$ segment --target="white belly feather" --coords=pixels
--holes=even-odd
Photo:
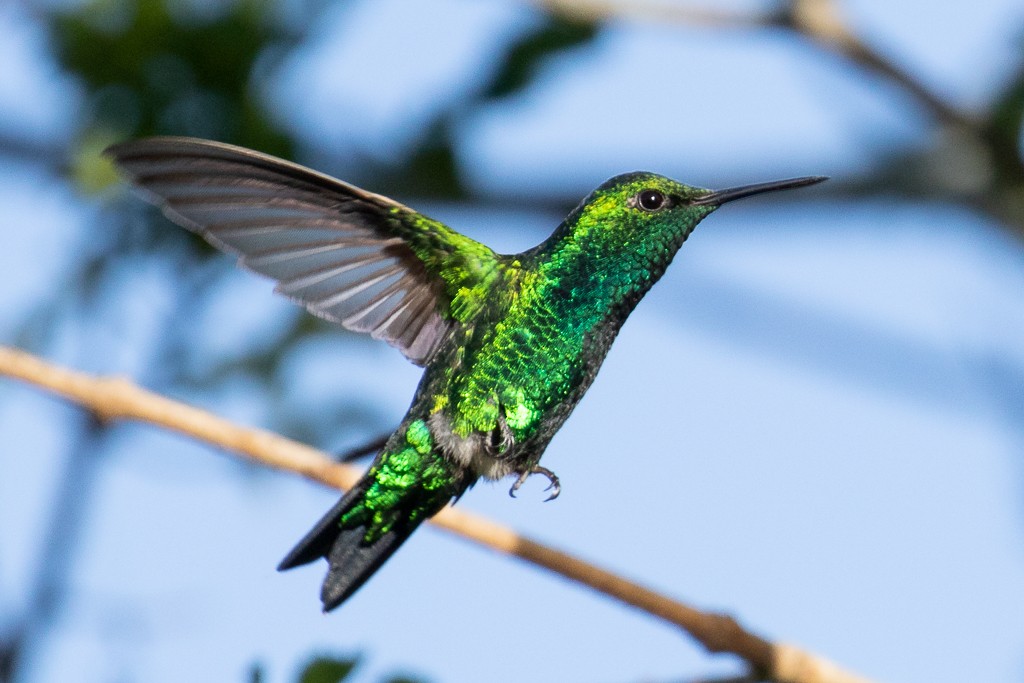
[[[491,451],[489,435],[476,433],[463,437],[453,432],[449,418],[439,411],[429,417],[428,425],[435,443],[447,458],[458,465],[470,469],[480,476],[492,480],[500,479],[514,472],[512,458],[495,458]]]

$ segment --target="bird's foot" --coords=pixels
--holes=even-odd
[[[561,488],[559,479],[555,473],[548,469],[539,465],[535,465],[534,467],[521,473],[517,480],[509,490],[509,495],[514,498],[517,491],[532,474],[540,474],[548,478],[549,484],[544,491],[552,491],[545,502],[553,500],[559,496]]]

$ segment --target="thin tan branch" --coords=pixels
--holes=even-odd
[[[742,628],[731,616],[700,611],[559,550],[544,545],[478,515],[448,507],[431,520],[436,526],[501,553],[512,555],[633,606],[685,630],[710,651],[737,654],[767,680],[783,683],[870,683],[867,679],[843,670],[830,661],[792,645],[771,642]],[[260,464],[297,474],[340,490],[354,485],[361,473],[357,468],[335,462],[322,452],[264,430],[241,427],[209,413],[140,388],[124,378],[97,377],[62,368],[17,349],[0,346],[0,373],[44,388],[86,408],[103,421],[134,420],[152,423],[228,450]]]
[[[945,98],[856,33],[843,16],[838,0],[781,0],[771,11],[741,13],[709,9],[670,0],[534,0],[535,4],[555,14],[573,20],[597,22],[624,19],[725,28],[785,29],[827,53],[838,56],[856,68],[889,81],[930,115],[942,130],[938,143],[919,160],[917,151],[905,151],[906,158],[892,158],[896,164],[915,164],[924,161],[931,167],[942,169],[955,167],[949,159],[958,159],[959,168],[970,169],[966,183],[960,177],[937,183],[933,173],[900,179],[904,188],[921,197],[952,199],[986,212],[1003,223],[1019,237],[1024,235],[1024,164],[1016,149],[1017,123],[1008,126],[999,116],[1001,101],[999,97],[984,111],[968,111]],[[899,188],[884,173],[869,180],[885,191]],[[853,182],[851,190],[866,186],[861,182]]]
[[[760,683],[762,679],[751,673],[734,676],[730,676],[709,678],[693,679],[685,683]]]
[[[706,26],[737,26],[741,25],[760,26],[765,23],[760,16],[743,13],[693,7],[665,2],[646,0],[537,0],[537,4],[541,5],[551,12],[575,21],[600,21],[615,18],[650,20]]]
[[[560,16],[581,21],[600,21],[614,19],[628,19],[650,21],[658,23],[683,23],[696,26],[736,28],[765,28],[782,27],[790,30],[830,52],[840,55],[861,67],[891,80],[908,93],[944,124],[957,126],[966,130],[976,130],[979,123],[944,100],[893,61],[887,58],[853,32],[843,18],[835,0],[789,0],[776,9],[765,13],[745,13],[724,11],[658,0],[535,0],[536,4]]]
[[[825,49],[838,53],[861,67],[874,72],[894,82],[913,97],[943,124],[956,126],[965,130],[975,130],[978,124],[969,116],[948,103],[892,60],[888,59],[852,31],[842,17],[839,8],[834,0],[790,0],[781,23]]]

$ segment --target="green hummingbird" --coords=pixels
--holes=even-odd
[[[592,383],[620,327],[641,298],[661,276],[696,224],[724,203],[756,194],[811,185],[826,179],[817,175],[713,191],[685,185],[654,173],[634,172],[612,177],[587,196],[542,244],[516,255],[503,255],[398,202],[298,165],[244,148],[191,138],[156,137],[114,145],[105,152],[169,219],[198,233],[215,246],[239,257],[240,265],[277,280],[276,290],[306,307],[313,314],[390,343],[425,370],[405,418],[382,447],[364,476],[281,561],[279,571],[326,558],[329,568],[320,593],[324,611],[335,608],[359,589],[421,523],[461,496],[478,480],[516,476],[512,496],[532,473],[547,477],[552,500],[560,492],[559,478],[538,463],[547,446]]]

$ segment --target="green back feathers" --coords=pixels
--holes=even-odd
[[[551,430],[550,417],[572,403],[588,387],[617,330],[634,305],[662,274],[676,252],[695,225],[715,207],[690,205],[689,200],[707,193],[653,174],[635,173],[611,179],[592,193],[543,244],[519,255],[500,257],[504,288],[490,293],[491,298],[473,333],[458,350],[460,357],[450,359],[435,371],[446,379],[436,383],[433,411],[446,410],[452,415],[452,432],[464,438],[474,433],[509,433],[517,443]],[[640,206],[638,195],[656,191],[665,202],[658,208]]]

